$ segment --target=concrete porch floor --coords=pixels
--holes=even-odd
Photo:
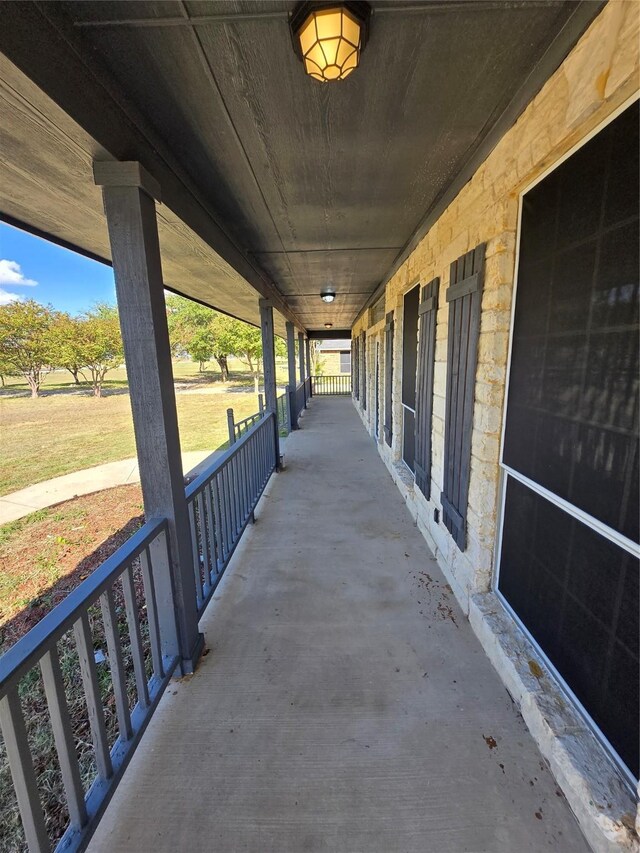
[[[589,848],[521,718],[478,643],[348,398],[316,398],[287,445],[286,471],[274,476],[260,507],[257,524],[248,532],[202,623],[209,651],[195,675],[169,687],[88,849],[94,853],[200,852],[301,853],[306,850],[339,853],[400,853],[585,851]]]

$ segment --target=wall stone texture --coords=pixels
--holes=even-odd
[[[640,3],[610,0],[564,61],[497,144],[493,151],[385,286],[385,311],[394,311],[393,442],[388,448],[380,428],[379,451],[466,614],[479,595],[489,594],[493,583],[500,491],[499,457],[507,372],[511,315],[516,263],[520,194],[639,92]],[[467,526],[468,547],[461,553],[443,524],[434,521],[434,509],[439,509],[443,474],[448,308],[445,296],[451,262],[484,241],[487,246],[474,406]],[[417,284],[424,285],[436,277],[440,278],[435,355],[431,498],[428,502],[413,485],[413,479],[402,463],[402,315],[404,294]],[[368,430],[373,434],[374,386],[374,340],[381,340],[380,382],[384,383],[384,323],[369,328],[370,311],[365,311],[353,327],[353,336],[367,331],[367,412],[355,403]],[[637,839],[612,814],[608,830],[589,838],[595,849],[637,849]],[[476,630],[481,638],[488,633],[486,627]],[[584,796],[571,805],[580,810]],[[381,411],[384,407],[383,387],[381,383]],[[586,817],[582,829],[591,825]]]
[[[625,0],[611,0],[564,61],[388,283],[385,292],[385,311],[395,311],[393,402],[394,437],[391,450],[381,441],[380,452],[391,467],[401,460],[402,307],[404,294],[416,284],[425,284],[438,275],[440,279],[435,356],[431,502],[424,501],[420,495],[412,495],[410,500],[443,567],[453,574],[464,609],[468,611],[468,596],[490,589],[497,523],[500,439],[504,407],[520,193],[638,91],[639,4]],[[448,309],[445,296],[451,262],[483,241],[487,244],[475,395],[467,534],[470,546],[461,555],[449,536],[440,536],[443,527],[433,522],[433,507],[440,507],[443,468]],[[367,344],[367,409],[363,421],[372,432],[374,338]],[[354,326],[353,334],[379,335],[379,325],[367,327],[371,313],[367,310]]]

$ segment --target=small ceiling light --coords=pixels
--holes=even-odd
[[[325,329],[331,329],[333,325],[333,324],[329,322],[324,324]]]
[[[328,289],[319,294],[321,298],[324,302],[329,303],[333,302],[335,298],[335,291]]]
[[[360,0],[337,2],[301,2],[294,11],[290,22],[294,48],[305,67],[306,74],[321,82],[326,82],[345,79],[358,65],[368,37],[370,10],[369,4]]]

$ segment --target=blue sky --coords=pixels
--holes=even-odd
[[[15,299],[33,299],[44,304],[51,304],[54,308],[74,315],[85,311],[98,302],[115,303],[115,287],[111,268],[0,222],[0,305]]]

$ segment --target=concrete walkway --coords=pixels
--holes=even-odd
[[[113,487],[138,482],[139,476],[137,459],[127,459],[101,465],[78,471],[42,482],[7,495],[0,497],[0,526],[28,515],[37,510],[46,508],[81,495],[85,495]],[[220,450],[212,452],[204,450],[187,452],[182,455],[183,470],[191,475],[196,474],[219,454]]]
[[[289,437],[286,471],[274,476],[259,512],[202,622],[209,650],[194,676],[170,685],[89,848],[92,853],[177,853],[305,853],[400,853],[588,851],[585,840],[516,709],[475,638],[348,399],[314,399],[301,430]]]

